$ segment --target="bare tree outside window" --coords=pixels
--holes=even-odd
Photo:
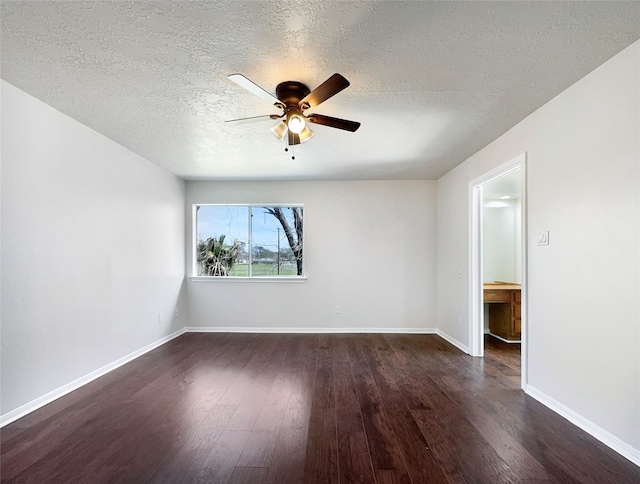
[[[302,242],[303,238],[303,207],[263,207],[267,213],[273,215],[280,224],[286,237],[291,252],[291,256],[294,258],[296,265],[296,275],[303,275],[303,246]],[[288,255],[286,251],[282,253],[278,246],[278,254],[284,254]]]

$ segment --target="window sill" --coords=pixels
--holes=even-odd
[[[302,283],[307,280],[307,276],[260,276],[244,277],[222,276],[190,276],[189,278],[191,282],[222,283],[298,283]]]

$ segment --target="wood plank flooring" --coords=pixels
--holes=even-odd
[[[468,357],[436,335],[320,335],[188,333],[27,416],[1,429],[1,482],[6,483],[278,483],[523,483],[527,482],[640,483],[640,469],[519,390],[520,372],[519,347],[487,338],[485,359]]]

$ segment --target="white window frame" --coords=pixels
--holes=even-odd
[[[252,203],[248,204],[236,203],[197,203],[192,205],[192,239],[191,243],[192,259],[192,266],[190,280],[194,282],[236,283],[241,282],[281,282],[290,283],[303,282],[307,279],[305,263],[306,257],[306,246],[305,242],[306,234],[305,222],[306,216],[306,211],[303,204],[299,203]],[[244,207],[248,208],[248,222],[249,230],[247,243],[249,256],[249,276],[203,276],[197,275],[197,209],[204,206],[239,207]],[[270,276],[261,276],[251,275],[252,241],[252,230],[251,209],[256,207],[279,207],[283,208],[298,207],[303,208],[303,231],[302,244],[303,248],[302,259],[302,275]]]

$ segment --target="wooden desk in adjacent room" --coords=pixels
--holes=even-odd
[[[489,303],[489,329],[492,334],[508,341],[519,341],[521,338],[521,285],[495,282],[497,283],[484,283],[484,303]]]

